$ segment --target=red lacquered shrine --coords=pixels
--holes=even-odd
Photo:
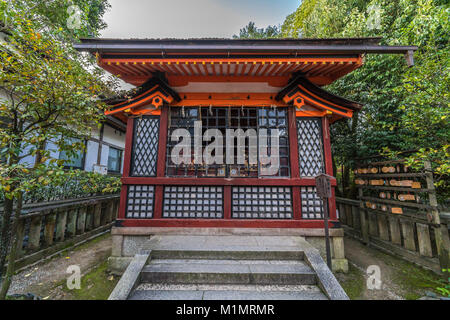
[[[332,180],[333,193],[327,204],[317,197],[314,177],[322,172],[333,176],[330,136],[330,124],[341,119],[351,118],[354,112],[361,109],[361,104],[337,96],[321,88],[363,66],[363,55],[367,53],[405,53],[410,64],[414,47],[379,46],[379,39],[365,38],[361,39],[322,39],[227,40],[221,39],[149,40],[87,39],[76,45],[77,49],[89,51],[96,55],[100,66],[125,81],[138,87],[132,96],[111,101],[107,115],[113,116],[127,124],[126,142],[118,227],[311,228],[323,228],[324,204],[329,206],[331,228],[339,228],[334,195],[336,180]],[[247,151],[244,164],[173,163],[170,156],[172,149],[177,142],[170,138],[175,129],[183,128],[193,133],[195,121],[201,121],[203,132],[209,129],[217,129],[225,136],[225,129],[278,129],[281,134],[279,139],[280,167],[276,175],[262,176],[260,164],[249,164]],[[201,141],[203,148],[210,142]]]

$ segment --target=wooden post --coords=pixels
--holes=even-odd
[[[65,238],[69,238],[75,235],[76,234],[77,224],[77,213],[78,209],[76,208],[71,208],[68,213],[67,218],[67,229],[66,233]]]
[[[389,241],[389,233],[388,228],[387,217],[383,215],[378,215],[378,225],[379,235],[380,239],[387,241]]]
[[[17,222],[17,244],[16,259],[17,259],[23,256],[24,252],[23,247],[23,242],[25,230],[25,219],[19,219]]]
[[[354,227],[353,222],[351,206],[350,204],[345,204],[344,209],[345,207],[345,213],[347,225],[351,227]]]
[[[64,211],[59,211],[57,215],[56,230],[56,241],[64,241],[65,237],[65,232],[67,220],[67,209],[64,209]]]
[[[77,224],[77,234],[83,234],[85,230],[86,218],[87,207],[83,205],[83,206],[79,208]]]
[[[101,221],[102,203],[100,202],[96,204],[93,209],[93,227],[96,228],[100,226],[101,222]]]
[[[359,210],[361,226],[361,234],[363,241],[365,244],[369,244],[369,231],[368,222],[366,218],[366,212],[362,198],[363,196],[363,190],[360,188],[358,188],[358,195],[360,202],[360,206]]]
[[[441,225],[440,232],[441,230],[442,240],[442,247],[445,248],[450,248],[450,239],[449,235],[448,226],[446,225]],[[447,266],[450,266],[450,262],[447,262]],[[443,262],[445,266],[445,261],[443,261]],[[449,259],[450,261],[450,258]]]
[[[417,232],[418,238],[419,251],[422,256],[432,257],[432,250],[429,229],[428,225],[419,223],[416,223]]]
[[[114,209],[116,206],[116,201],[112,200],[108,200],[106,206],[106,223],[108,223],[114,220]]]
[[[372,236],[378,237],[378,227],[377,218],[377,214],[372,212],[368,212],[369,230],[369,234]]]
[[[115,220],[116,220],[119,215],[120,200],[116,200],[114,203],[114,208],[113,215],[112,219]]]
[[[53,244],[54,233],[55,231],[56,217],[56,213],[51,213],[46,216],[45,222],[44,233],[44,242],[46,246],[49,246]]]
[[[119,217],[120,213],[119,211],[122,205],[121,200],[122,202],[121,198],[120,200],[116,200],[113,202],[111,214],[111,221],[113,221],[117,219]]]
[[[404,242],[404,247],[409,250],[414,251],[416,251],[416,246],[414,236],[414,230],[412,221],[404,220],[402,221],[401,222],[402,231]]]
[[[32,217],[30,223],[29,238],[28,245],[28,249],[32,251],[39,249],[40,245],[40,235],[42,219],[42,215],[39,214],[39,215]]]
[[[361,226],[360,217],[358,213],[358,207],[354,205],[351,205],[352,214],[353,220],[353,228],[356,230],[361,230]]]
[[[396,217],[390,217],[388,218],[389,222],[389,226],[391,237],[391,242],[395,244],[400,246],[401,244],[401,236],[399,224],[399,219]]]
[[[107,224],[109,220],[109,215],[107,203],[106,204],[102,201],[101,203],[100,201],[101,213],[100,225],[103,226]]]
[[[85,226],[85,230],[87,231],[92,230],[93,226],[94,210],[94,206],[92,205],[87,205],[86,217]]]
[[[448,235],[448,230],[442,230],[447,227],[441,224],[439,213],[437,205],[438,205],[436,195],[433,179],[431,163],[429,161],[425,161],[424,166],[427,174],[426,177],[427,188],[430,189],[429,196],[429,200],[431,208],[432,206],[431,212],[433,219],[433,223],[437,226],[435,229],[435,239],[440,265],[442,269],[446,269],[450,267],[450,249],[448,246],[448,242],[443,239],[447,232]]]
[[[339,208],[340,220],[342,224],[347,224],[346,217],[345,208],[345,204],[343,203],[339,203]]]

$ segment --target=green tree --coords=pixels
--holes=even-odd
[[[239,35],[233,35],[234,40],[235,39],[259,39],[276,38],[280,36],[281,32],[279,27],[274,25],[275,26],[270,26],[270,25],[265,28],[257,28],[254,22],[249,22],[245,27],[240,29]]]
[[[450,174],[450,101],[449,95],[450,89],[450,48],[449,44],[450,38],[449,34],[450,28],[450,6],[440,6],[430,0],[418,1],[417,7],[409,9],[416,12],[412,20],[402,30],[402,39],[417,44],[420,48],[416,55],[416,65],[404,74],[402,85],[398,87],[397,91],[404,92],[404,98],[399,108],[404,111],[402,119],[403,126],[415,133],[407,138],[408,142],[416,146],[418,152],[409,157],[408,161],[411,166],[423,167],[423,160],[431,160],[433,164],[433,170],[437,178],[437,186],[441,199],[450,199],[450,183],[448,178]]]
[[[5,1],[1,1],[12,11],[19,11],[27,14],[28,18],[33,21],[34,31],[46,33],[60,39],[75,39],[83,37],[94,37],[99,36],[99,31],[106,28],[106,23],[102,20],[104,13],[111,7],[107,0],[48,0],[44,1],[40,0],[14,0],[13,2]],[[13,17],[3,11],[3,20],[4,28],[8,29],[14,25]],[[78,17],[80,22],[76,28],[70,27]]]
[[[448,121],[449,105],[448,101],[449,25],[449,3],[441,0],[373,0],[369,1],[355,0],[304,0],[296,11],[287,17],[281,28],[282,36],[323,38],[328,37],[382,37],[381,44],[392,45],[419,45],[419,51],[415,54],[416,65],[408,70],[403,57],[387,55],[370,55],[366,57],[364,66],[330,85],[326,88],[335,93],[365,104],[363,111],[352,119],[335,124],[332,129],[333,152],[337,167],[343,168],[344,191],[347,196],[354,194],[354,188],[349,184],[352,159],[380,153],[384,150],[395,152],[412,149],[421,149],[410,157],[410,162],[419,165],[425,157],[432,157],[435,171],[445,181],[450,163],[449,158]]]
[[[0,42],[0,159],[0,187],[5,197],[4,205],[0,259],[0,270],[3,269],[7,253],[10,247],[8,269],[2,283],[0,299],[5,298],[14,270],[15,252],[18,240],[15,236],[17,218],[21,213],[23,194],[57,180],[63,174],[61,161],[49,158],[49,153],[45,148],[45,141],[54,141],[66,154],[74,155],[76,150],[83,147],[81,143],[72,143],[71,137],[88,137],[92,127],[98,124],[103,118],[102,112],[104,105],[97,96],[108,93],[114,82],[103,81],[103,71],[94,65],[95,59],[76,53],[68,39],[93,32],[104,25],[99,17],[95,18],[90,10],[83,11],[80,30],[74,30],[67,27],[65,14],[69,1],[16,1],[12,3],[0,1],[0,16],[4,18],[3,30],[7,35],[5,41]],[[27,155],[39,155],[36,165],[30,169],[19,161]],[[98,8],[105,1],[93,1],[93,10],[100,15],[103,11]],[[75,3],[88,5],[88,1],[75,1]],[[81,6],[85,9],[91,7]]]

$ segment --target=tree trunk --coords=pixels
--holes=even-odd
[[[10,246],[11,236],[12,238],[11,227],[11,218],[13,214],[14,196],[12,199],[8,199],[5,195],[4,206],[3,219],[3,223],[1,232],[0,255],[0,283],[1,285],[4,272],[7,257]],[[19,160],[14,156],[10,156],[8,160],[8,166],[12,166],[18,164]],[[18,186],[13,184],[9,187],[13,190]],[[13,179],[16,177],[12,174],[9,178]],[[22,142],[20,141],[16,141],[16,145]]]
[[[10,240],[11,236],[10,232],[11,228],[11,219],[13,208],[13,200],[11,199],[5,198],[4,203],[4,210],[2,220],[2,224],[0,250],[0,283],[2,283],[2,279],[4,272],[6,261],[6,257],[7,257],[10,245]]]
[[[0,301],[5,299],[11,283],[12,277],[14,273],[15,269],[15,263],[18,245],[18,241],[23,241],[23,239],[18,239],[17,234],[17,228],[22,209],[22,204],[23,200],[22,193],[19,193],[17,200],[17,205],[15,211],[14,218],[11,231],[11,246],[6,273],[6,274],[2,282],[0,293]]]
[[[46,142],[46,140],[43,140],[38,146],[38,150],[37,148],[35,160],[34,167],[35,168],[41,163],[42,159],[42,150],[46,149],[45,148]]]

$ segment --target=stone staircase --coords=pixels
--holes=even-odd
[[[109,299],[150,300],[303,300],[348,299],[344,292],[317,252],[302,237],[230,236],[154,236],[147,251],[136,255]]]

